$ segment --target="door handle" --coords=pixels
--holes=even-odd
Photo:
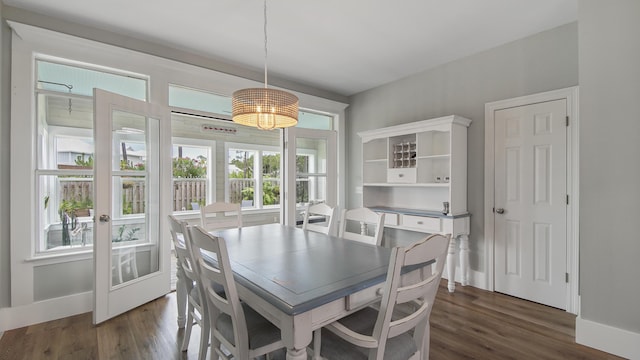
[[[504,214],[505,210],[502,208],[498,208],[497,210],[496,208],[496,213],[500,214]]]
[[[108,215],[104,214],[100,216],[99,219],[100,222],[105,223],[110,221],[110,216]]]

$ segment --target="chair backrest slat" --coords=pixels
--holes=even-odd
[[[368,243],[371,244],[380,246],[382,242],[382,238],[384,227],[384,213],[379,214],[367,208],[357,208],[355,209],[343,210],[340,222],[338,236],[345,239]],[[357,223],[358,230],[353,231],[353,223]],[[371,227],[373,227],[373,234],[369,234],[367,230]]]
[[[308,205],[306,209],[303,222],[302,229],[330,235],[334,235],[335,215],[336,208],[323,203],[318,204]],[[322,224],[318,224],[310,222],[310,217],[313,215],[317,215],[324,216],[325,220]]]
[[[241,205],[239,204],[221,202],[217,202],[206,205],[200,208],[201,218],[201,226],[208,231],[229,228],[239,228],[243,227]]]

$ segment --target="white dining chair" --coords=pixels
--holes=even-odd
[[[384,213],[377,213],[367,208],[357,208],[353,209],[343,210],[340,222],[338,236],[345,239],[354,240],[380,246],[382,242],[382,238],[384,227]]]
[[[242,213],[240,204],[221,202],[216,202],[207,205],[200,208],[201,216],[201,226],[208,231],[230,228],[242,228]]]
[[[212,325],[210,335],[212,358],[215,358],[213,352],[226,360],[230,357],[224,354],[225,349],[236,359],[249,359],[267,354],[284,347],[279,329],[265,318],[239,299],[224,238],[217,237],[209,233],[200,226],[188,227],[187,242],[191,243],[191,249],[198,264],[196,268],[199,273],[204,289],[205,297],[208,305],[210,322]],[[210,263],[203,258],[202,251],[206,251],[217,264]],[[221,286],[224,290],[220,292],[216,285]]]
[[[396,247],[392,249],[386,281],[382,290],[382,298],[378,309],[368,307],[324,327],[320,354],[327,359],[350,359],[387,360],[428,359],[430,332],[429,320],[440,281],[450,239],[450,235],[435,234],[427,237],[406,247]],[[421,276],[406,277],[406,272],[417,273]],[[403,312],[394,311],[398,307],[403,305]]]
[[[339,232],[338,236],[344,239],[353,240],[374,245],[381,246],[384,226],[384,213],[379,214],[367,208],[358,208],[354,209],[346,209],[342,211],[339,227]],[[313,334],[314,350],[313,359],[320,359],[321,357],[318,351],[321,347],[322,329],[316,329]]]
[[[305,230],[321,233],[329,235],[334,235],[335,219],[335,214],[336,208],[323,203],[316,204],[308,204],[305,210],[302,229]],[[313,216],[319,216],[324,218],[324,221],[320,222],[316,222],[310,221]]]
[[[187,351],[194,323],[198,324],[201,328],[201,332],[199,352],[199,360],[204,360],[206,357],[209,339],[210,324],[205,301],[203,301],[202,293],[204,289],[201,284],[195,268],[197,265],[194,260],[185,238],[186,231],[187,226],[186,222],[182,222],[173,216],[169,215],[170,230],[179,265],[180,276],[183,276],[183,282],[187,296],[187,317],[185,331],[181,347],[181,351]]]

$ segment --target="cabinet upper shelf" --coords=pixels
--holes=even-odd
[[[363,205],[367,207],[383,205],[395,208],[408,208],[422,210],[436,210],[446,208],[448,214],[457,214],[466,213],[467,153],[467,128],[472,120],[452,115],[444,117],[360,132],[362,140],[362,159]]]

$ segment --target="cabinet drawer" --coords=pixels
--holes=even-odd
[[[385,217],[384,221],[384,225],[397,226],[398,224],[398,214],[394,213],[384,213]]]
[[[345,309],[348,311],[354,310],[364,306],[369,305],[379,299],[382,293],[382,290],[384,286],[384,283],[361,290],[361,291],[348,295],[345,300]]]
[[[415,168],[398,168],[394,169],[387,169],[387,183],[415,183],[417,175]]]
[[[426,217],[422,216],[402,215],[402,226],[415,229],[421,231],[432,233],[438,233],[442,231],[442,220],[439,218]]]

